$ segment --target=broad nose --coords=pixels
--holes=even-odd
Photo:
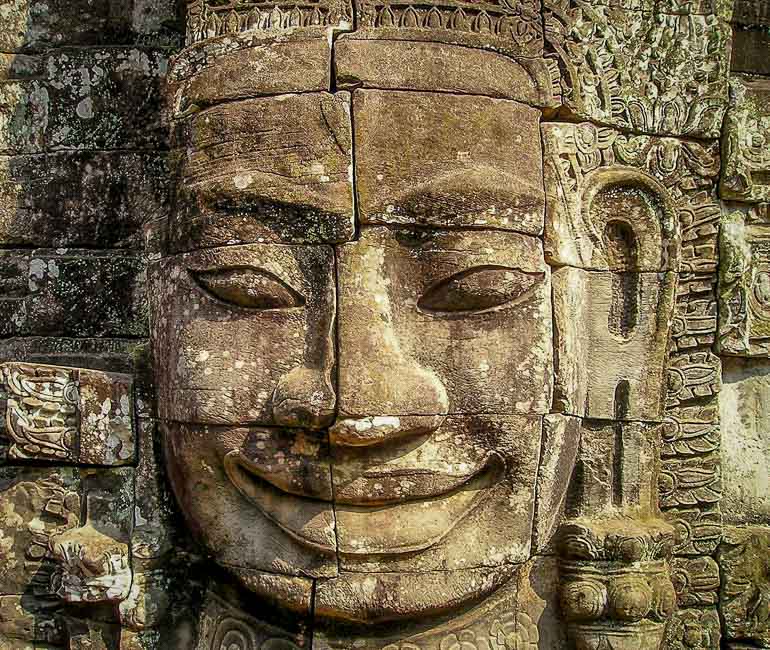
[[[335,418],[336,397],[334,389],[325,373],[320,369],[303,366],[297,366],[283,376],[279,381],[274,391],[272,402],[274,419],[277,425],[289,427],[321,428],[328,427]]]
[[[332,429],[331,442],[339,444],[374,444],[387,438],[431,431],[439,426],[448,412],[449,402],[445,387],[434,370],[421,364],[415,352],[419,350],[419,339],[404,337],[419,337],[419,331],[410,327],[409,307],[399,292],[395,279],[389,277],[386,247],[356,243],[342,246],[339,267],[338,375],[339,421]]]

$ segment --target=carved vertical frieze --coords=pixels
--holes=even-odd
[[[765,204],[747,212],[737,211],[728,212],[723,219],[720,239],[722,262],[720,268],[719,299],[719,351],[723,354],[752,357],[756,356],[765,357],[770,356],[770,222]]]
[[[734,76],[730,81],[730,104],[725,118],[724,133],[722,138],[723,168],[721,175],[720,192],[722,198],[750,202],[770,201],[770,79],[744,79]]]
[[[765,528],[726,528],[723,541],[719,548],[717,557],[722,573],[720,596],[720,610],[724,623],[725,636],[727,640],[748,642],[753,646],[770,647],[770,534]]]
[[[718,544],[721,524],[720,500],[722,492],[721,463],[719,452],[719,417],[718,396],[721,386],[721,365],[718,357],[710,351],[716,332],[716,321],[714,313],[714,278],[712,274],[689,275],[680,276],[680,293],[674,320],[667,375],[667,402],[661,447],[660,504],[666,518],[677,530],[675,553],[688,556],[712,553]]]

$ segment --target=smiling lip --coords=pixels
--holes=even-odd
[[[304,485],[300,491],[280,473],[276,474],[249,460],[237,449],[225,455],[224,464],[229,479],[242,495],[257,506],[267,517],[298,542],[326,552],[338,551],[349,554],[398,553],[419,551],[429,547],[441,539],[477,506],[502,469],[502,459],[492,453],[471,471],[448,473],[425,468],[411,469],[382,467],[363,472],[348,486],[335,486],[334,500],[328,498],[330,490],[323,486]],[[318,532],[327,527],[323,510],[327,514],[334,509],[338,524],[347,523],[338,533],[344,537],[344,530],[350,530],[350,544],[339,538],[336,550],[328,535]],[[427,509],[442,513],[429,525],[420,525]],[[296,518],[296,512],[307,512],[307,517]],[[318,461],[308,458],[308,462],[319,465]],[[310,473],[318,473],[312,467]],[[401,531],[412,531],[407,535]]]

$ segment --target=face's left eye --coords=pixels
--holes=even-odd
[[[224,302],[242,307],[258,310],[268,310],[285,309],[304,306],[305,298],[273,274],[263,270],[250,267],[232,267],[222,269],[199,271],[189,271],[197,284],[207,293]]]
[[[451,276],[432,286],[418,301],[417,306],[421,311],[437,314],[456,315],[486,312],[503,306],[528,296],[533,289],[544,277],[544,273],[529,273],[513,268],[497,266],[484,266],[466,270]]]

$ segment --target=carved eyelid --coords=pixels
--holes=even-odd
[[[202,270],[187,270],[197,286],[207,295],[229,305],[257,311],[280,310],[303,307],[306,301],[302,295],[273,273],[259,268],[246,265],[240,265]]]
[[[433,284],[418,300],[417,306],[421,311],[436,315],[463,315],[489,312],[522,300],[529,296],[534,289],[545,276],[544,272],[528,272],[517,268],[498,265],[485,265],[463,270]]]

